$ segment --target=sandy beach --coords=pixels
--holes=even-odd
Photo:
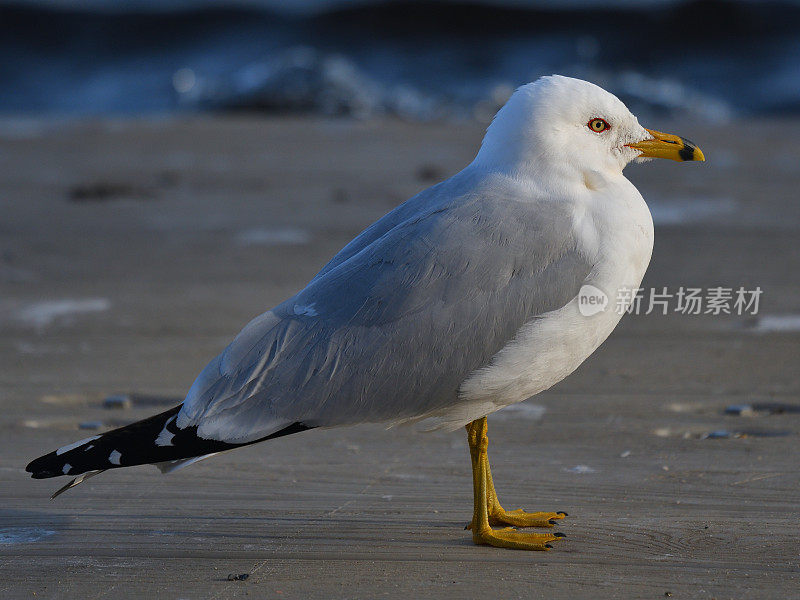
[[[387,429],[378,425],[308,432],[218,456],[166,477],[150,466],[107,472],[51,502],[48,496],[67,480],[33,481],[23,470],[29,460],[65,444],[141,418],[179,402],[197,374],[250,319],[299,290],[334,253],[368,224],[407,198],[467,165],[479,148],[481,125],[235,116],[62,122],[0,119],[0,596],[4,598],[565,598],[787,598],[796,595],[800,578],[797,537],[800,433],[800,201],[800,120],[745,121],[713,126],[690,121],[643,124],[690,137],[705,151],[706,164],[634,164],[626,172],[653,208],[657,240],[644,288],[761,288],[759,314],[629,314],[607,342],[577,372],[549,391],[489,418],[490,455],[501,500],[507,508],[568,511],[565,541],[546,554],[475,547],[464,528],[473,510],[469,461],[464,433],[425,433],[414,427]],[[132,394],[131,402],[106,402],[106,398]]]

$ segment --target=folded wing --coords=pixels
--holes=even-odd
[[[578,251],[569,204],[522,197],[514,183],[493,179],[464,181],[464,174],[428,190],[392,212],[355,239],[297,295],[250,322],[227,349],[208,365],[191,389],[176,422],[180,428],[195,426],[200,437],[235,443],[253,441],[296,421],[310,427],[414,419],[458,403],[458,386],[474,370],[485,365],[530,319],[561,307],[574,298],[592,268],[591,261]]]

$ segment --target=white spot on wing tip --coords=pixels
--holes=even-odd
[[[113,450],[109,455],[108,459],[111,464],[117,465],[121,465],[121,454],[118,450]]]
[[[70,464],[68,463],[66,463],[63,467],[62,471],[64,475],[68,474],[69,470],[72,468]]]
[[[158,446],[171,446],[173,445],[172,441],[175,435],[165,429],[156,437],[155,444]]]
[[[175,420],[175,416],[174,416],[167,420],[163,428],[155,440],[155,444],[158,446],[171,446],[173,445],[172,441],[174,436],[167,428],[170,423]]]
[[[56,450],[56,455],[60,455],[71,450],[79,447],[87,443],[96,440],[102,436],[98,435],[92,437],[83,439],[62,447]]]

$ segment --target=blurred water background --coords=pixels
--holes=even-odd
[[[487,120],[517,85],[554,72],[590,79],[618,94],[639,115],[676,112],[718,122],[741,116],[800,113],[800,2],[743,0],[492,0],[417,2],[386,0],[74,0],[3,0],[0,4],[0,113],[74,116],[246,110],[350,115],[361,119],[387,113],[414,120],[446,118]]]

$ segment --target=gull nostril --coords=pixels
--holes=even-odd
[[[690,145],[686,145],[685,147],[679,150],[679,154],[680,158],[684,161],[690,161],[694,160],[694,156],[695,148]]]

